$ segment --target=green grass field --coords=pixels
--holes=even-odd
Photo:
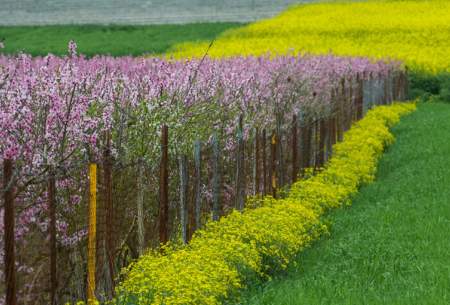
[[[393,130],[396,137],[396,143],[387,150],[380,163],[376,181],[362,188],[350,207],[338,210],[329,216],[332,225],[330,237],[323,239],[298,257],[298,267],[290,267],[286,274],[280,276],[265,286],[251,290],[243,303],[255,305],[267,304],[325,304],[348,305],[363,304],[381,304],[428,305],[450,304],[450,143],[450,108],[449,104],[429,103],[419,105],[417,112],[403,119]]]
[[[0,53],[13,54],[21,51],[36,56],[51,53],[58,55],[66,55],[68,41],[72,39],[77,42],[79,52],[91,57],[96,54],[109,54],[115,56],[153,54],[159,54],[163,53],[175,44],[183,42],[210,41],[225,30],[243,25],[238,23],[193,23],[195,24],[175,25],[124,26],[98,26],[94,25],[76,26],[49,26],[27,27],[0,27],[0,40],[4,39],[6,47]]]

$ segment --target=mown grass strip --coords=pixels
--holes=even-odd
[[[309,304],[408,304],[429,305],[450,304],[450,159],[450,106],[445,104],[420,104],[417,111],[404,119],[392,129],[397,142],[388,149],[379,164],[376,182],[362,188],[354,199],[351,207],[337,210],[329,219],[332,224],[331,235],[300,255],[296,261],[297,266],[291,265],[287,273],[263,287],[254,288],[243,303],[248,304]]]

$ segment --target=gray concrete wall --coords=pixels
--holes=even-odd
[[[173,23],[183,23],[209,21],[229,21],[246,22],[273,16],[291,4],[303,2],[308,0],[0,0],[0,25],[32,25],[55,24],[150,24]]]

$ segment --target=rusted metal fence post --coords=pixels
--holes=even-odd
[[[96,285],[96,251],[97,241],[96,237],[97,233],[97,170],[97,163],[89,163],[89,216],[88,239],[88,276],[87,287],[88,305],[95,304],[96,299],[95,295]]]
[[[52,168],[49,173],[48,182],[48,195],[49,215],[49,219],[50,219],[48,231],[50,239],[49,247],[50,253],[50,305],[57,305],[56,294],[57,288],[56,259],[57,261],[56,236],[56,190],[55,173]]]
[[[297,115],[293,114],[292,129],[292,138],[291,142],[292,148],[292,183],[295,183],[297,179],[298,173],[298,135],[297,124],[298,118],[297,120]]]
[[[168,195],[168,129],[167,125],[163,125],[161,135],[161,157],[160,166],[159,189],[159,239],[161,244],[167,243],[168,239],[168,212],[169,208]]]
[[[219,140],[217,134],[214,134],[212,138],[212,144],[213,154],[212,167],[213,175],[212,180],[213,196],[212,219],[214,221],[218,221],[220,217],[222,208],[221,203],[221,188],[222,190],[221,183],[221,178],[220,151],[220,147]]]
[[[15,228],[15,214],[13,181],[12,183],[13,175],[13,161],[9,159],[5,159],[3,165],[4,210],[4,254],[5,252],[4,261],[5,273],[4,275],[6,292],[5,305],[17,305],[16,286],[15,250],[15,238],[14,234]]]

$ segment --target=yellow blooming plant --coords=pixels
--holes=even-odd
[[[393,141],[393,137],[388,128],[397,122],[401,116],[415,110],[415,103],[397,103],[390,106],[380,106],[371,110],[345,134],[344,140],[333,147],[334,153],[323,169],[315,175],[294,184],[286,198],[276,199],[269,197],[262,199],[259,208],[245,209],[243,213],[235,211],[216,222],[209,222],[204,229],[197,231],[189,244],[183,247],[166,245],[162,253],[154,251],[147,253],[124,271],[125,280],[117,287],[117,297],[114,302],[118,304],[219,304],[228,299],[234,299],[245,285],[253,281],[266,278],[274,271],[285,268],[296,255],[327,230],[320,217],[327,209],[338,207],[348,202],[360,185],[373,180],[377,162],[385,147]]]
[[[373,58],[389,58],[401,60],[414,69],[435,72],[450,71],[450,1],[445,0],[397,0],[391,1],[376,0],[372,1],[353,2],[341,1],[303,4],[292,7],[274,18],[260,21],[241,28],[229,30],[220,36],[209,51],[209,55],[216,57],[239,55],[247,55],[299,53],[324,54],[332,53],[337,55],[366,56]],[[187,43],[176,46],[173,55],[179,57],[202,56],[208,48],[209,42],[203,43]]]

